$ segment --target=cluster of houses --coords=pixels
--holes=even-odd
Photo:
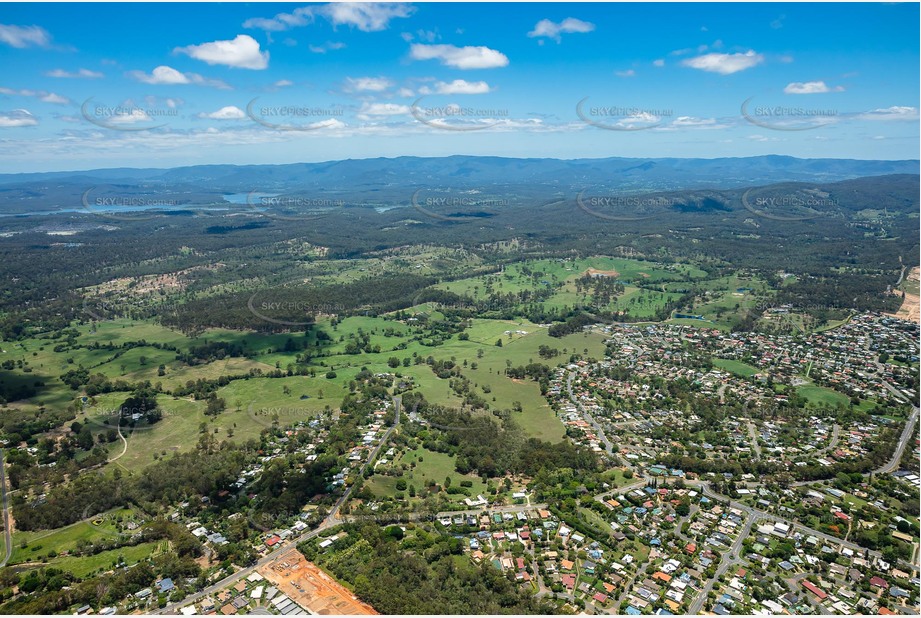
[[[827,466],[867,455],[881,425],[890,422],[883,417],[849,427],[838,427],[825,416],[816,415],[790,422],[781,418],[728,418],[720,429],[722,436],[697,443],[686,439],[687,433],[698,431],[700,418],[691,411],[668,408],[666,385],[683,378],[699,395],[740,402],[755,409],[770,400],[788,400],[787,394],[773,390],[772,381],[794,387],[808,383],[804,376],[848,395],[904,401],[914,393],[901,387],[902,374],[913,369],[891,362],[882,363],[880,370],[866,359],[873,352],[890,354],[890,358],[917,359],[917,325],[879,315],[861,314],[841,328],[800,337],[754,333],[734,333],[669,324],[609,326],[608,358],[600,362],[578,361],[557,369],[547,391],[573,441],[601,454],[610,444],[605,438],[615,438],[622,458],[632,465],[654,462],[659,454],[676,448],[701,458],[735,460],[756,459],[787,466]],[[748,378],[718,369],[708,369],[703,357],[739,360],[761,371]],[[890,388],[897,385],[902,395],[893,395]],[[662,431],[675,437],[663,442]]]
[[[256,613],[267,615],[308,615],[308,611],[292,600],[269,582],[259,572],[253,572],[245,578],[196,603],[187,605],[179,609],[180,615],[244,615]]]
[[[788,523],[761,521],[745,540],[738,565],[734,565],[714,588],[715,597],[709,610],[716,615],[763,614],[833,614],[857,615],[899,613],[917,615],[919,583],[917,573],[889,563],[878,555],[837,543],[800,530]],[[780,578],[782,586],[777,584],[766,594],[762,582]]]

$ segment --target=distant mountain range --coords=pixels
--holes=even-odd
[[[21,213],[77,208],[83,192],[103,186],[133,194],[181,196],[182,204],[214,204],[223,202],[222,194],[256,192],[287,194],[334,195],[341,199],[370,204],[408,203],[407,191],[422,188],[478,189],[491,194],[514,193],[531,197],[563,195],[586,189],[622,192],[626,194],[687,189],[727,189],[785,182],[827,183],[862,177],[898,174],[919,174],[919,160],[883,161],[836,159],[801,159],[772,155],[755,157],[706,159],[663,158],[646,159],[620,158],[559,160],[464,156],[434,158],[412,157],[382,158],[276,165],[205,165],[163,169],[118,168],[83,171],[0,175],[0,213]]]

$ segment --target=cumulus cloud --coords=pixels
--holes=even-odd
[[[23,109],[18,109],[8,112],[0,112],[0,128],[12,128],[30,126],[38,125],[38,119],[27,110]]]
[[[11,96],[18,96],[36,98],[43,102],[54,104],[65,105],[72,103],[70,99],[61,95],[51,92],[40,90],[21,89],[19,90],[2,87],[0,87],[0,94]]]
[[[269,51],[261,51],[259,43],[249,35],[241,34],[230,40],[221,40],[183,47],[177,47],[173,52],[186,54],[193,58],[203,61],[210,65],[222,65],[237,68],[243,68],[255,70],[260,70],[268,68]]]
[[[544,37],[552,39],[559,43],[561,40],[561,34],[568,33],[587,33],[595,30],[595,24],[574,18],[566,18],[561,22],[557,23],[548,19],[544,19],[538,22],[532,31],[528,33],[527,37]]]
[[[141,82],[153,85],[179,85],[192,84],[210,86],[223,89],[231,88],[221,80],[209,79],[194,73],[183,73],[171,67],[164,65],[156,67],[150,75],[138,70],[126,72],[126,76]]]
[[[872,110],[859,115],[858,118],[864,120],[887,121],[910,121],[917,122],[919,118],[919,112],[918,108],[907,106],[889,106],[891,107]]]
[[[487,82],[483,81],[473,82],[469,82],[465,80],[459,79],[449,83],[443,82],[437,82],[434,86],[434,92],[437,94],[484,94],[490,92],[490,87]]]
[[[509,63],[508,58],[502,53],[484,46],[469,46],[461,47],[443,44],[439,45],[413,44],[410,51],[411,58],[415,60],[426,60],[435,59],[440,61],[443,65],[464,70],[506,67]]]
[[[235,106],[231,105],[220,108],[214,112],[206,113],[202,113],[198,115],[201,118],[220,120],[234,120],[246,118],[246,115],[243,110]]]
[[[52,38],[50,34],[43,28],[37,25],[27,26],[23,26],[0,24],[0,42],[15,48],[40,47],[46,47],[50,46]]]
[[[67,71],[63,69],[55,69],[45,73],[46,76],[56,78],[72,78],[95,79],[104,77],[102,73],[83,68],[80,68],[79,70],[72,72]]]
[[[408,17],[414,13],[415,8],[405,3],[372,2],[370,3],[332,3],[324,5],[301,7],[294,10],[290,13],[280,13],[271,18],[252,18],[245,21],[242,27],[259,29],[269,32],[278,32],[312,24],[317,16],[325,17],[333,26],[346,25],[365,32],[372,32],[386,30],[391,19]]]
[[[727,75],[748,69],[764,62],[764,56],[751,50],[744,53],[727,54],[723,53],[711,53],[683,60],[682,65],[695,69]]]
[[[132,108],[121,113],[113,114],[106,118],[106,123],[114,125],[127,125],[152,121],[152,119],[145,110],[138,108]]]
[[[344,88],[347,92],[381,92],[386,90],[394,85],[392,81],[385,77],[359,77],[355,78],[347,77]]]
[[[365,103],[359,111],[357,115],[359,119],[368,120],[381,117],[385,117],[410,114],[410,110],[409,106],[390,103]]]
[[[839,86],[832,88],[826,85],[824,81],[811,81],[809,82],[790,82],[784,89],[784,93],[789,94],[810,94],[834,92],[839,92],[845,89]]]

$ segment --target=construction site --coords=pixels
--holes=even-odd
[[[293,548],[281,553],[277,558],[257,571],[273,584],[292,601],[309,613],[317,615],[374,615],[378,613],[369,605],[360,600],[350,591],[309,561],[297,549]]]

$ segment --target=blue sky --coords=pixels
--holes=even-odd
[[[767,154],[868,159],[916,159],[919,151],[919,4],[315,4],[3,4],[0,12],[0,164],[6,172],[120,167],[165,167],[209,163],[279,163],[387,156],[468,154],[537,157],[725,157]]]

